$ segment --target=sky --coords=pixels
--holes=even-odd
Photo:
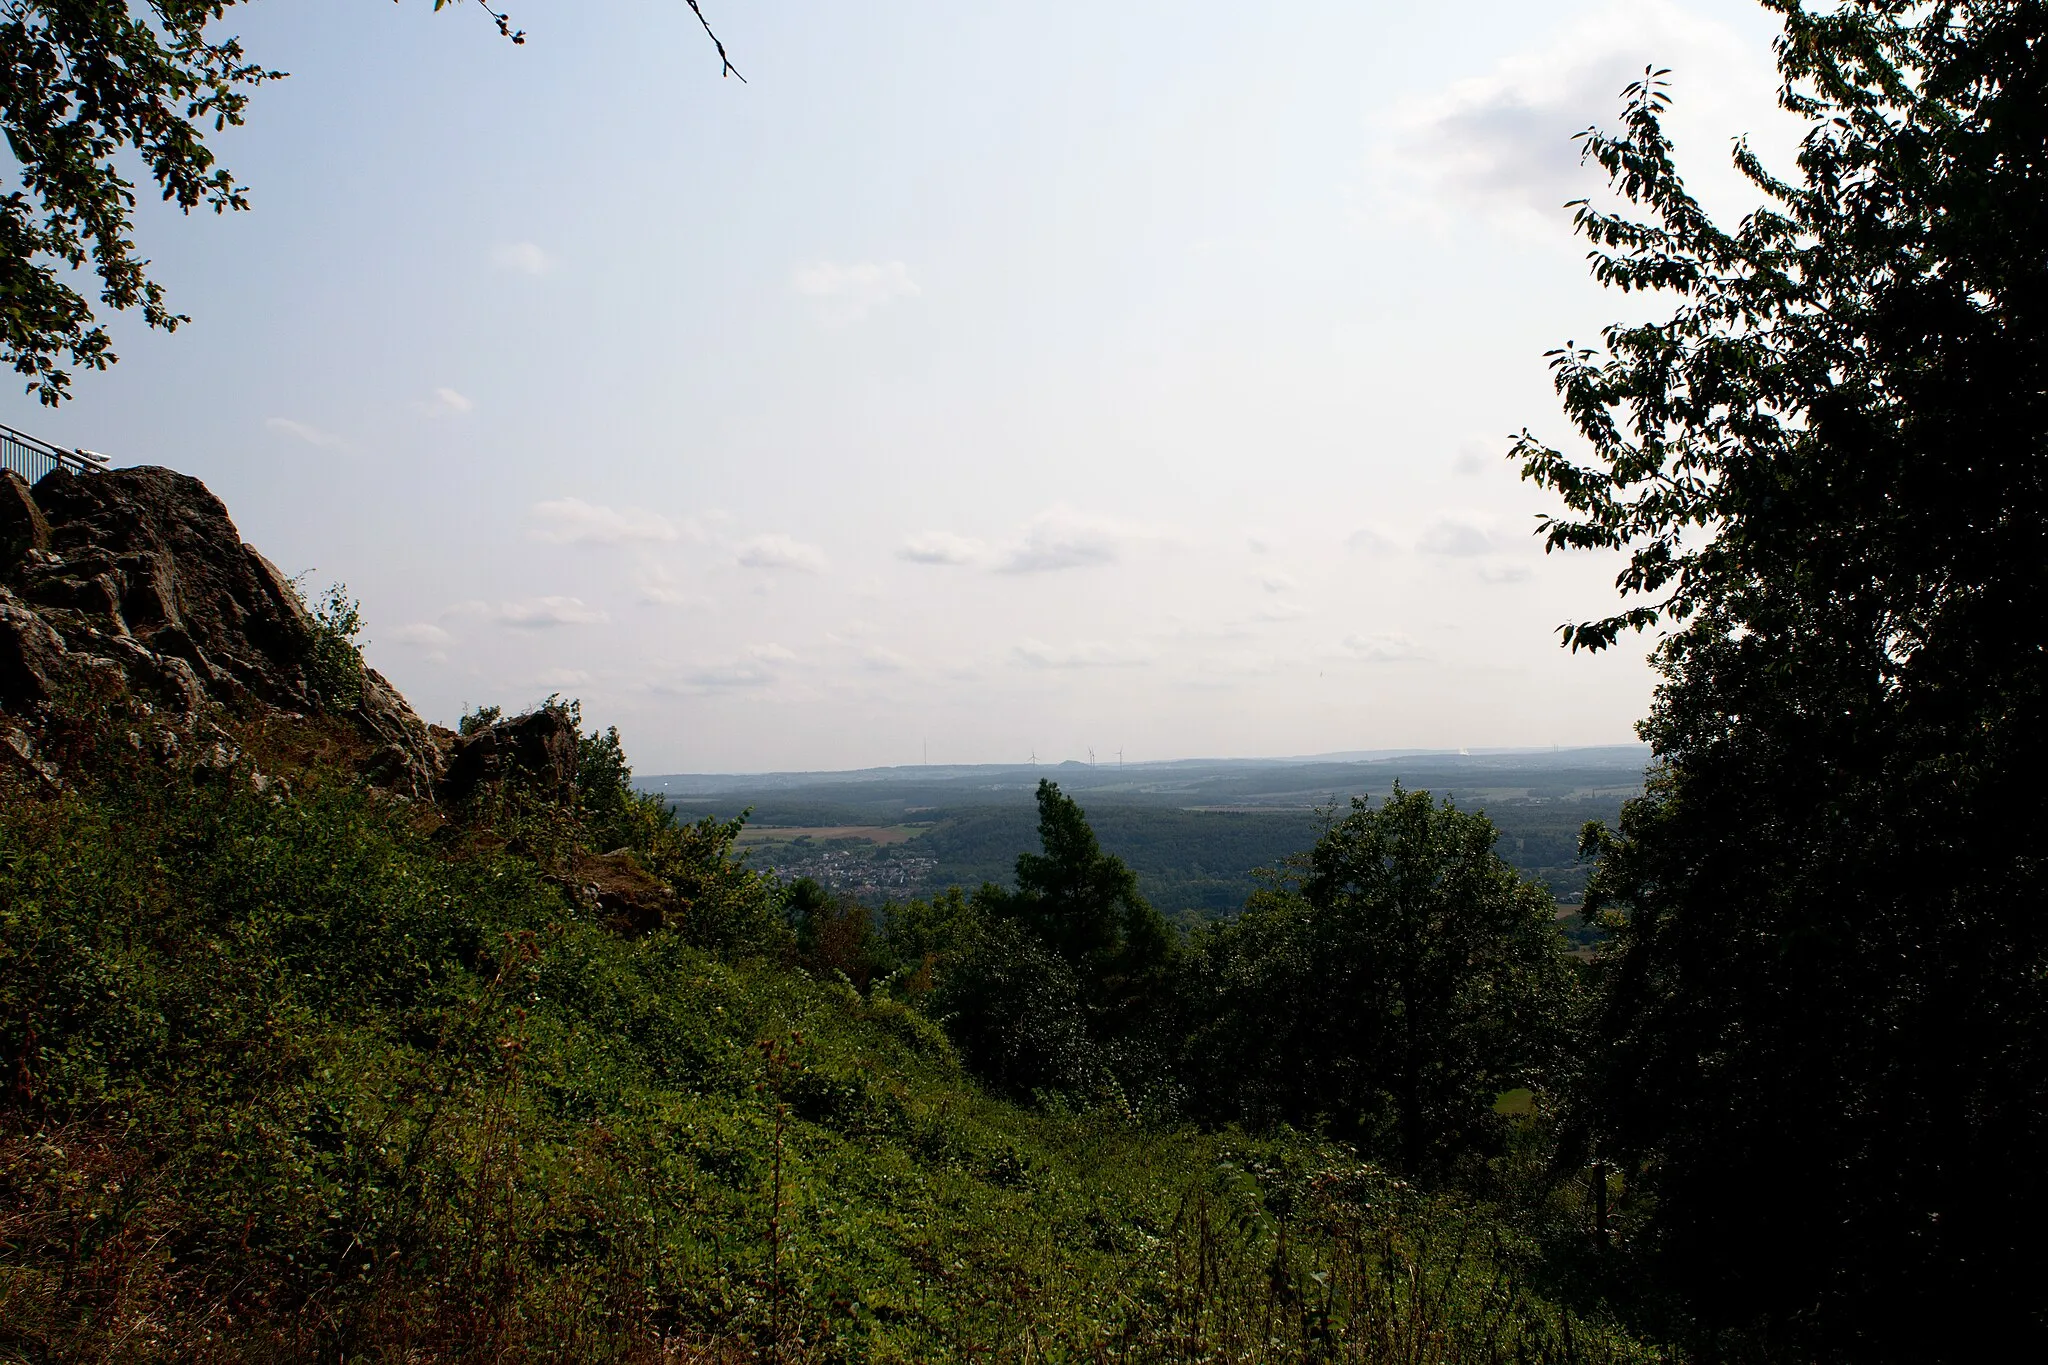
[[[0,422],[206,481],[250,540],[313,595],[342,581],[367,618],[367,656],[431,720],[563,694],[621,732],[642,774],[1101,758],[1157,759],[1628,742],[1652,695],[1645,638],[1595,657],[1559,649],[1556,627],[1611,610],[1613,559],[1541,553],[1535,518],[1556,505],[1505,458],[1522,427],[1571,450],[1543,354],[1646,307],[1593,284],[1563,203],[1603,191],[1571,135],[1617,117],[1620,90],[1650,63],[1670,69],[1680,161],[1710,208],[1733,216],[1752,202],[1727,160],[1739,134],[1785,165],[1799,130],[1774,108],[1770,16],[1739,0],[1283,4],[704,0],[746,83],[727,78],[682,0],[512,0],[516,48],[473,6],[255,3],[231,16],[251,55],[291,75],[255,94],[247,126],[216,139],[254,208],[222,219],[144,206],[137,239],[189,324],[169,336],[117,323],[118,363],[56,412],[0,394]]]

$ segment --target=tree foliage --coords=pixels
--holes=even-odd
[[[971,1071],[996,1093],[1024,1100],[1057,1098],[1088,1102],[1103,1096],[1109,1085],[1099,1039],[1092,1033],[1084,983],[1066,959],[1018,920],[983,914],[970,921],[952,962],[938,983],[930,1002]]]
[[[1613,1365],[1661,1358],[1546,1293],[1527,1245],[1482,1207],[1406,1191],[1328,1143],[1148,1129],[1087,1114],[1023,1113],[966,1082],[931,1024],[888,998],[862,998],[756,955],[740,961],[696,948],[670,926],[628,936],[507,841],[436,829],[438,818],[363,790],[348,766],[282,764],[310,738],[343,739],[343,727],[315,716],[304,730],[247,734],[269,777],[163,763],[128,746],[123,723],[62,792],[0,769],[0,1355],[9,1362],[361,1361],[514,1362],[1015,1360],[1316,1358],[1336,1339],[1361,1363],[1461,1357]]]
[[[842,978],[859,991],[866,992],[878,969],[885,965],[875,931],[874,914],[869,907],[852,898],[834,894],[812,878],[803,877],[786,887],[784,913],[794,934],[797,963],[814,976],[827,979]]]
[[[349,596],[346,584],[336,582],[307,613],[309,629],[305,669],[310,692],[322,709],[342,714],[362,703],[365,667],[362,655],[363,620],[359,602]]]
[[[1053,954],[1074,977],[1089,1018],[1084,1032],[1105,1053],[1105,1062],[1131,1093],[1143,1093],[1164,1080],[1171,970],[1175,944],[1174,931],[1138,891],[1137,878],[1120,858],[1104,852],[1081,807],[1053,782],[1041,779],[1036,790],[1040,852],[1018,855],[1014,892],[985,886],[977,898],[986,913],[1011,921]]]
[[[1493,851],[1498,832],[1485,816],[1397,788],[1377,809],[1359,801],[1323,835],[1299,869],[1298,888],[1263,892],[1239,919],[1213,929],[1200,941],[1187,973],[1188,1067],[1205,1110],[1244,1121],[1328,1127],[1420,1174],[1435,1173],[1487,1137],[1499,1093],[1546,1080],[1572,1006],[1573,984],[1548,891],[1522,879]]]
[[[888,907],[878,943],[868,950],[872,971],[887,971],[889,986],[942,1021],[971,1069],[987,1084],[1012,1098],[1156,1105],[1169,1092],[1175,933],[1137,890],[1136,877],[1120,859],[1103,851],[1080,806],[1048,780],[1037,786],[1039,851],[1018,854],[1014,889],[986,883],[969,897],[955,888],[933,899]],[[800,937],[823,945],[836,928],[828,895],[798,884],[791,902]]]
[[[211,31],[236,0],[150,0],[146,4],[100,3],[95,0],[12,0],[0,14],[0,117],[21,183],[0,201],[0,353],[47,405],[66,397],[70,376],[64,364],[102,370],[115,359],[106,330],[67,275],[89,267],[99,280],[101,304],[116,310],[139,309],[149,326],[172,330],[185,319],[171,311],[130,236],[137,188],[120,163],[125,155],[140,161],[165,198],[187,213],[202,206],[220,212],[247,208],[247,200],[231,174],[217,164],[206,133],[242,123],[250,89],[279,75],[248,59],[238,42]]]
[[[115,311],[138,310],[149,327],[174,331],[186,318],[173,311],[132,236],[140,170],[167,201],[187,213],[203,208],[219,213],[248,209],[246,192],[218,161],[208,136],[243,123],[252,90],[286,74],[260,65],[220,26],[241,0],[9,0],[0,7],[0,118],[19,184],[0,195],[0,360],[14,368],[44,404],[55,405],[69,395],[72,368],[104,370],[118,358],[92,302],[73,285],[72,273],[89,270],[98,281],[99,305]],[[477,0],[503,37],[522,45],[526,35],[485,0]],[[685,0],[717,50],[724,72],[737,75],[696,0]],[[433,0],[434,11],[455,6],[459,0]]]
[[[1096,986],[1105,1006],[1113,994],[1160,967],[1171,953],[1170,929],[1139,892],[1136,877],[1119,857],[1104,853],[1081,807],[1049,780],[1041,779],[1037,789],[1039,853],[1022,852],[1016,859],[1016,890],[1007,893],[989,892],[989,901],[999,913],[1018,920]]]
[[[1524,473],[1560,495],[1568,511],[1547,525],[1549,547],[1626,550],[1621,612],[1564,629],[1573,647],[1606,648],[1626,629],[1663,625],[1656,704],[1642,729],[1663,769],[1615,833],[1592,836],[1603,861],[1588,900],[1616,912],[1622,945],[1608,988],[1590,1131],[1641,1171],[1670,1273],[1708,1323],[1812,1340],[1861,1355],[1948,1356],[1979,1333],[2038,1331],[2042,1301],[2025,1252],[2048,1207],[2039,1154],[2048,1138],[2048,941],[2037,839],[2043,818],[2048,532],[2048,6],[2017,1],[1953,4],[1766,2],[1783,16],[1781,103],[1810,122],[1793,175],[1778,177],[1744,145],[1734,158],[1768,202],[1731,230],[1715,224],[1686,189],[1662,126],[1667,97],[1655,72],[1630,89],[1621,132],[1586,134],[1585,148],[1633,207],[1577,214],[1604,284],[1677,296],[1667,318],[1606,331],[1603,347],[1554,354],[1557,391],[1592,457],[1581,462],[1524,435]]]

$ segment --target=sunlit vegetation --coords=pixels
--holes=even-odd
[[[553,775],[510,757],[440,804],[370,786],[346,701],[365,692],[354,605],[339,589],[321,607],[311,714],[268,712],[200,755],[150,743],[90,688],[35,712],[44,759],[9,769],[0,809],[0,1359],[32,1361],[1924,1361],[2026,1358],[2048,1327],[2036,1242],[2048,1215],[2048,879],[2039,853],[2048,752],[2048,325],[2048,24],[2033,2],[1766,4],[1782,17],[1783,103],[1810,131],[1786,177],[1736,151],[1766,208],[1722,228],[1679,177],[1659,72],[1628,90],[1621,131],[1584,141],[1624,202],[1577,211],[1599,280],[1673,308],[1552,355],[1572,448],[1521,441],[1524,473],[1560,499],[1549,547],[1616,554],[1621,607],[1563,632],[1590,650],[1657,628],[1650,780],[1613,825],[1585,829],[1586,905],[1608,940],[1567,939],[1555,902],[1482,811],[1417,789],[1330,812],[1222,922],[1184,928],[1069,791],[1038,785],[1030,829],[962,885],[877,901],[763,873],[740,853],[743,819],[689,819],[633,788],[623,738],[552,701]],[[53,0],[17,17],[36,110],[80,109],[73,131],[121,122],[178,203],[236,205],[188,135],[201,112],[232,122],[256,70],[199,37],[223,6],[159,8],[160,30],[104,6],[67,28]],[[79,221],[126,222],[124,180],[87,176],[14,251],[27,267],[3,354],[51,401],[108,340],[50,261],[78,262]],[[119,239],[98,263],[111,306],[172,322]],[[16,146],[45,168],[99,135]],[[472,738],[514,723],[488,709],[463,720]],[[84,41],[138,60],[71,63]]]
[[[731,857],[734,826],[679,827],[659,804],[630,794],[610,735],[585,738],[586,780],[569,799],[506,785],[449,818],[363,789],[329,761],[304,763],[252,732],[248,751],[268,772],[166,769],[104,736],[89,778],[61,797],[8,802],[0,819],[0,1034],[9,1073],[0,1154],[0,1350],[28,1359],[1178,1359],[1221,1352],[1248,1359],[1649,1358],[1596,1309],[1550,1290],[1545,1246],[1487,1200],[1401,1177],[1399,1167],[1301,1128],[1197,1129],[1175,1115],[1169,1037],[1132,999],[1171,991],[1171,940],[1058,792],[1046,794],[1054,842],[1015,890],[869,923],[864,912],[749,871]],[[580,850],[620,840],[686,894],[654,932],[623,935],[561,884]],[[1007,989],[1043,1014],[1038,1055],[1003,1062],[969,1020],[1010,1004]],[[1567,1182],[1538,1198],[1567,1238],[1585,1213]],[[1500,1120],[1494,1168],[1540,1137],[1534,1120]]]

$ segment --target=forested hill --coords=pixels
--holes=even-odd
[[[1576,854],[1579,831],[1588,820],[1615,821],[1623,799],[1639,790],[1648,752],[1639,745],[1490,753],[1405,752],[1282,760],[1200,760],[1169,763],[939,766],[742,776],[670,775],[643,779],[642,790],[665,795],[681,813],[727,817],[751,810],[748,842],[754,862],[873,902],[1008,879],[1017,855],[1035,845],[1033,794],[1038,778],[1050,775],[1085,805],[1105,847],[1126,860],[1152,903],[1178,918],[1212,918],[1236,912],[1259,883],[1257,875],[1314,844],[1326,811],[1357,796],[1382,799],[1397,781],[1488,811],[1502,831],[1499,853],[1525,874],[1544,882],[1564,904],[1580,899],[1587,870]]]
[[[1111,795],[1194,807],[1234,803],[1261,807],[1312,806],[1335,797],[1386,792],[1396,779],[1411,787],[1536,796],[1622,792],[1637,789],[1650,754],[1646,745],[1631,744],[1591,747],[1481,751],[1386,750],[1274,759],[1193,759],[1176,761],[957,765],[913,765],[849,770],[730,774],[669,774],[640,777],[637,786],[685,805],[702,798],[773,794],[885,809],[890,802],[917,803],[928,798],[960,804],[960,793],[1005,794],[1019,805],[1030,805],[1038,779],[1052,778],[1077,798]]]

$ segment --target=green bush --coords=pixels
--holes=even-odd
[[[1192,1024],[1182,1067],[1202,1113],[1257,1124],[1284,1122],[1325,1127],[1415,1174],[1439,1175],[1470,1150],[1494,1145],[1501,1132],[1494,1099],[1504,1090],[1545,1084],[1558,1063],[1577,993],[1548,891],[1523,879],[1494,852],[1498,832],[1488,818],[1397,786],[1376,809],[1360,801],[1330,827],[1298,867],[1298,882],[1261,894],[1239,919],[1210,929],[1196,942],[1183,971],[1184,1012]]]
[[[326,711],[344,713],[360,705],[366,672],[359,641],[364,625],[358,602],[348,596],[345,584],[335,582],[309,611],[310,633],[305,667],[308,685],[316,705]]]
[[[1089,1032],[1082,983],[1068,963],[1017,921],[988,915],[972,929],[926,1004],[943,1023],[974,1074],[997,1093],[1021,1100],[1056,1097],[1086,1103],[1111,1093],[1114,1084],[1103,1068],[1101,1054]]]
[[[732,859],[733,826],[680,825],[643,812],[644,849],[698,906],[724,902],[724,931],[695,922],[621,939],[505,840],[361,789],[340,773],[297,771],[257,789],[247,771],[179,773],[135,757],[60,796],[0,802],[0,1359],[69,1360],[1185,1359],[1272,1328],[1263,1359],[1355,1359],[1450,1359],[1430,1342],[1459,1340],[1559,1359],[1638,1358],[1623,1338],[1573,1320],[1531,1293],[1532,1253],[1491,1236],[1480,1213],[1390,1194],[1339,1206],[1323,1196],[1373,1178],[1341,1149],[1315,1142],[1147,1130],[1110,1107],[1019,1109],[968,1082],[953,1046],[899,990],[812,978],[763,948],[763,917],[780,924],[776,887]],[[954,980],[1037,960],[1012,922],[994,921]],[[1085,1038],[1045,1040],[1041,1080],[1084,1091]],[[1070,984],[1047,1019],[1078,1021]]]

